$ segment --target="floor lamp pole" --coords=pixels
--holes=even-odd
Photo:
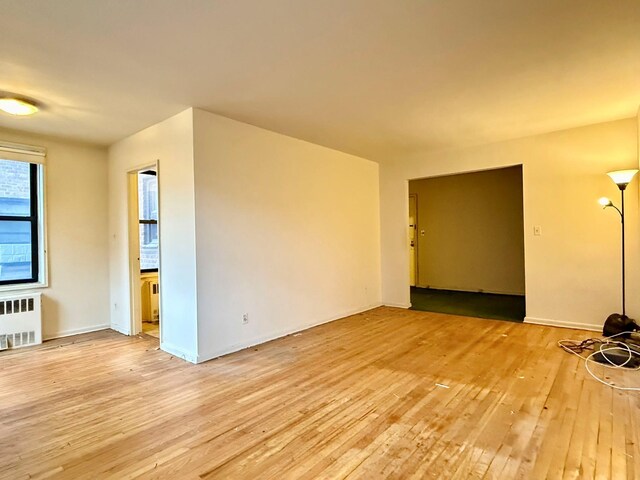
[[[626,189],[620,186],[621,194],[621,222],[622,236],[621,234],[622,242],[622,313],[623,317],[626,317],[626,301],[625,294],[626,296],[625,279],[625,233],[624,214],[625,210],[624,201],[624,190]]]
[[[598,202],[604,208],[610,207],[616,210],[620,214],[621,222],[621,231],[622,289],[622,314],[615,313],[610,315],[607,318],[603,327],[603,335],[607,337],[615,335],[626,334],[631,331],[640,330],[640,326],[635,323],[635,321],[626,316],[626,296],[625,253],[625,217],[624,192],[627,187],[639,170],[637,169],[628,169],[609,172],[607,174],[618,187],[621,193],[621,208],[619,209],[615,206],[611,200],[605,197],[600,198]]]

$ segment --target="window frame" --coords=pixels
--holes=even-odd
[[[138,212],[138,219],[139,225],[158,225],[158,219],[154,220],[150,219],[150,220],[141,219],[139,211]],[[154,273],[158,273],[160,268],[156,268],[146,269],[141,268],[140,271],[141,274]],[[138,173],[140,175],[148,175],[157,177],[157,173],[152,170],[145,170]],[[140,244],[138,253],[141,259],[142,248],[142,244]],[[140,193],[138,190],[138,201],[140,201]]]
[[[0,290],[6,290],[13,286],[46,286],[41,280],[41,250],[44,255],[43,246],[44,248],[41,232],[43,225],[41,217],[41,199],[40,197],[44,195],[40,178],[42,171],[39,164],[33,163],[29,163],[30,191],[30,211],[28,216],[14,215],[0,215],[0,222],[13,222],[18,221],[30,223],[31,229],[31,277],[22,279],[0,280]],[[14,161],[16,160],[6,159],[8,161]]]

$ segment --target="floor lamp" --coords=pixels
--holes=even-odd
[[[604,208],[611,207],[615,209],[620,214],[621,220],[621,239],[622,277],[622,315],[614,314],[610,316],[605,324],[605,330],[603,333],[608,336],[607,331],[611,332],[619,330],[622,331],[629,327],[629,324],[633,325],[633,321],[628,318],[626,314],[626,308],[625,267],[625,213],[624,194],[627,186],[638,172],[637,168],[628,170],[612,171],[607,174],[619,188],[621,193],[621,208],[616,207],[611,200],[605,197],[600,198],[599,202]],[[612,323],[619,324],[612,330]],[[607,323],[610,324],[608,329]]]

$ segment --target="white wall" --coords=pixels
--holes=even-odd
[[[407,306],[409,302],[408,248],[406,238],[408,179],[425,177],[523,164],[525,253],[525,273],[527,300],[527,320],[599,329],[610,312],[620,312],[620,232],[618,215],[611,209],[603,211],[596,202],[604,194],[619,204],[619,190],[604,173],[611,170],[638,167],[636,118],[634,118],[477,147],[433,153],[416,154],[383,162],[380,169],[381,203],[382,288],[384,303]],[[628,206],[627,212],[628,266],[627,308],[629,315],[640,317],[638,215],[638,178],[627,190]],[[533,236],[534,224],[542,227],[542,236]]]
[[[617,199],[617,189],[605,175],[608,170],[638,166],[636,119],[631,119],[467,149],[413,156],[376,163],[197,110],[190,109],[111,146],[109,153],[111,317],[113,327],[126,332],[129,323],[126,172],[160,162],[160,211],[162,348],[192,361],[201,361],[384,303],[406,306],[409,302],[406,230],[408,179],[523,164],[526,289],[528,320],[597,329],[609,313],[619,310],[619,223],[614,211],[602,211],[595,201],[604,194]],[[633,316],[639,314],[638,284],[638,201],[630,201],[628,210],[629,268],[628,310]],[[638,199],[637,181],[628,189],[629,198]],[[543,236],[533,237],[533,225],[541,225]],[[242,325],[243,313],[249,313],[249,324]]]
[[[161,348],[194,362],[197,356],[197,340],[194,185],[193,154],[193,122],[192,110],[188,109],[181,113],[129,137],[111,146],[109,150],[109,214],[111,297],[111,327],[123,333],[130,333],[130,287],[128,253],[127,172],[149,166],[159,161],[159,209],[161,300]]]
[[[204,360],[244,347],[376,306],[380,303],[379,185],[377,163],[194,109],[199,349],[199,360]],[[242,325],[243,313],[249,313],[249,324]]]
[[[48,287],[34,290],[43,293],[43,338],[51,338],[102,329],[109,327],[108,304],[107,190],[107,158],[106,149],[32,134],[0,129],[0,140],[45,147],[47,151],[45,172],[46,192],[46,229],[48,245]]]
[[[522,169],[518,166],[464,174],[442,176],[409,181],[409,192],[417,196],[417,286],[433,288],[521,295],[525,294]]]

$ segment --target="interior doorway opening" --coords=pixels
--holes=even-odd
[[[408,232],[411,300],[411,309],[522,322],[525,316],[524,234],[522,165],[512,167],[411,180],[409,184]]]
[[[160,280],[160,239],[158,197],[158,169],[156,164],[145,168],[129,172],[129,231],[131,302],[131,331],[133,335],[143,333],[161,339]]]

